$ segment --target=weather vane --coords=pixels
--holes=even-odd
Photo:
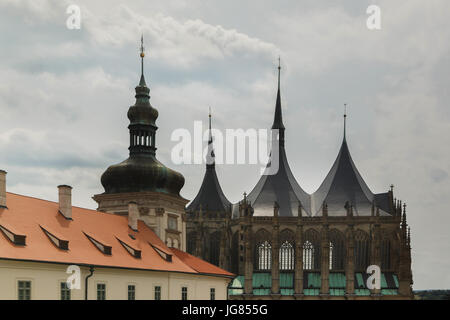
[[[144,48],[143,43],[143,33],[141,36],[140,56],[141,58],[141,73],[143,76],[143,59],[145,56]]]

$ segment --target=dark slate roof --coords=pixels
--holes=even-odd
[[[194,212],[199,210],[201,205],[203,211],[225,212],[229,210],[231,204],[224,194],[222,190],[215,171],[215,166],[207,166],[207,167],[201,187],[197,195],[193,201],[189,204],[186,210],[189,212]]]
[[[278,80],[278,87],[276,103],[274,118],[274,123],[273,121],[272,129],[280,129],[284,130],[285,128],[282,119],[281,101],[280,92],[280,75],[279,73]]]
[[[338,155],[331,169],[323,182],[317,191],[311,195],[311,211],[312,215],[321,215],[323,203],[327,203],[329,216],[341,216],[346,215],[347,211],[345,207],[347,202],[353,206],[353,214],[356,216],[370,216],[372,212],[372,202],[380,208],[380,215],[386,215],[390,213],[389,196],[387,193],[374,195],[370,190],[358,171],[351,157],[345,137]]]
[[[310,200],[309,196],[298,184],[290,169],[287,159],[284,147],[281,147],[279,154],[279,165],[278,172],[273,175],[262,175],[260,179],[254,188],[250,193],[247,198],[250,202],[254,210],[254,216],[273,216],[275,202],[277,202],[279,209],[279,216],[298,216],[298,205],[301,203],[306,213],[309,214]]]
[[[199,192],[193,201],[187,206],[186,210],[189,212],[193,212],[198,211],[201,207],[203,211],[224,212],[230,210],[231,204],[224,194],[221,188],[215,169],[215,157],[213,145],[213,140],[211,128],[211,114],[209,114],[209,129],[208,152],[206,158],[207,162],[205,175]]]
[[[288,163],[284,145],[284,134],[285,128],[282,121],[282,114],[280,92],[280,67],[278,67],[278,88],[274,119],[272,129],[278,130],[278,136],[273,130],[272,134],[279,137],[277,140],[273,138],[271,157],[278,155],[278,169],[275,174],[266,174],[271,170],[266,170],[254,188],[249,194],[247,199],[251,204],[254,210],[254,216],[273,216],[275,203],[276,202],[279,208],[279,216],[297,216],[300,202],[306,213],[309,214],[310,202],[310,196],[300,187],[291,171]],[[236,204],[233,209],[233,216],[238,216],[238,207]],[[272,158],[266,168],[270,168],[275,163]]]

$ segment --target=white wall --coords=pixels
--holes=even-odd
[[[123,300],[128,299],[128,285],[133,283],[136,287],[136,299],[154,299],[154,286],[161,286],[161,299],[181,300],[181,288],[184,286],[188,288],[188,300],[210,299],[210,288],[215,288],[217,301],[226,299],[228,278],[187,274],[171,272],[145,271],[111,268],[95,268],[93,276],[89,278],[88,287],[88,300],[95,300],[97,296],[97,283],[106,283],[106,300]],[[0,300],[17,300],[18,292],[17,284],[19,280],[31,280],[31,297],[34,301],[38,299],[47,300],[60,300],[60,282],[66,281],[70,274],[66,273],[68,265],[33,262],[0,260]],[[85,279],[89,272],[89,267],[81,267],[81,288],[71,290],[71,299],[76,300],[84,299],[85,293]]]

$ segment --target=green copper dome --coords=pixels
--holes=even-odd
[[[178,195],[184,184],[184,177],[179,173],[166,167],[154,157],[141,156],[135,155],[131,155],[128,159],[118,164],[110,166],[103,174],[101,178],[101,182],[105,190],[105,193],[117,193],[140,192],[147,191],[160,192],[174,195]]]

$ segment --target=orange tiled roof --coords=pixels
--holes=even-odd
[[[225,275],[234,276],[232,273],[225,271],[222,269],[201,259],[191,255],[189,253],[173,248],[172,247],[172,252],[182,261],[187,264],[195,270],[200,273],[217,273],[221,272],[227,274]]]
[[[0,207],[0,225],[14,233],[26,235],[26,246],[13,244],[4,233],[0,231],[0,258],[22,260],[110,267],[191,273],[211,274],[228,277],[234,275],[224,270],[176,249],[168,248],[160,238],[147,226],[142,221],[138,222],[138,232],[133,232],[135,240],[130,237],[127,217],[72,206],[72,220],[67,220],[58,210],[58,203],[7,192],[7,209]],[[49,238],[42,228],[61,240],[69,240],[68,250],[59,249]],[[105,246],[111,246],[111,255],[104,254],[88,238],[86,234]],[[171,261],[166,261],[150,244],[160,248],[169,253],[173,253]],[[141,252],[141,258],[133,257],[121,243],[118,238],[130,247]]]

